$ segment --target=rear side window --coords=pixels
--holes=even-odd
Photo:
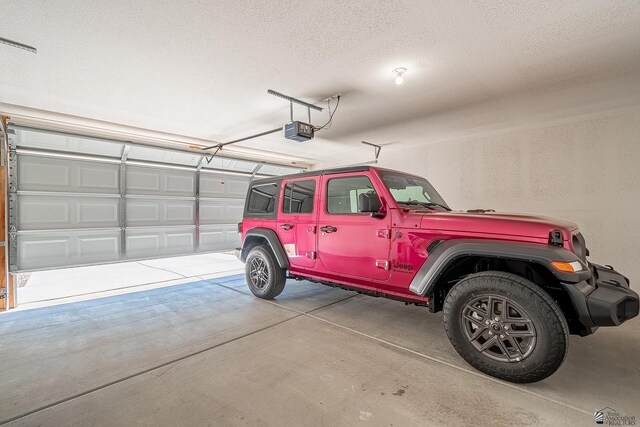
[[[355,177],[336,178],[329,180],[327,186],[327,212],[330,214],[350,214],[359,213],[358,208],[358,199],[361,194],[366,194],[370,196],[377,197],[372,183],[367,176],[353,176]]]
[[[298,214],[309,214],[313,212],[314,204],[314,198],[316,186],[315,180],[306,180],[302,181],[289,182],[285,185],[282,210],[283,213]]]
[[[249,194],[247,206],[247,213],[256,214],[271,214],[275,212],[275,206],[277,205],[278,191],[278,187],[277,183],[270,183],[266,184],[261,184],[253,186]]]

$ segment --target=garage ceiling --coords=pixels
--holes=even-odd
[[[222,142],[279,126],[288,120],[288,103],[265,93],[270,88],[313,102],[337,93],[345,94],[332,128],[321,132],[316,140],[302,144],[284,140],[279,134],[244,143],[248,146],[322,163],[348,153],[372,153],[358,143],[362,138],[378,143],[422,143],[506,127],[526,125],[529,121],[588,113],[590,108],[615,108],[640,102],[640,3],[636,1],[547,1],[543,2],[461,1],[268,1],[178,1],[136,0],[100,2],[4,0],[0,20],[0,36],[38,47],[37,55],[0,44],[0,102],[31,107],[176,134]],[[408,67],[404,86],[393,85],[392,68]],[[327,116],[313,111],[313,122],[321,125]],[[299,119],[305,119],[307,111],[299,110]]]

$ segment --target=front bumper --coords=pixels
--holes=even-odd
[[[597,326],[617,326],[639,314],[639,297],[637,293],[630,289],[628,279],[612,268],[590,263],[591,273],[591,278],[577,283],[562,283],[569,294],[581,324],[591,333]]]

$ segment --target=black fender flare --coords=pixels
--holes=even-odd
[[[247,242],[251,241],[250,237],[256,237],[265,239],[267,243],[273,252],[278,263],[281,268],[289,269],[290,264],[285,251],[277,235],[273,230],[265,228],[253,228],[246,232],[242,246],[240,258],[242,262],[245,262],[248,254]]]
[[[411,292],[420,295],[431,294],[439,279],[451,263],[458,259],[468,256],[478,256],[503,259],[519,260],[539,264],[545,267],[562,282],[577,283],[584,280],[588,280],[591,276],[591,272],[574,253],[561,247],[549,245],[517,242],[483,240],[478,239],[453,239],[442,242],[433,249],[414,277],[409,288]],[[569,262],[580,261],[586,269],[575,273],[559,272],[551,266],[551,261],[558,261]]]

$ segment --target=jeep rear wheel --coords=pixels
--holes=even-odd
[[[501,272],[483,272],[468,276],[456,284],[447,295],[444,306],[444,321],[447,334],[454,348],[466,361],[477,369],[492,376],[516,383],[527,383],[539,381],[554,373],[561,365],[567,353],[569,331],[563,313],[551,297],[535,284],[517,275]]]
[[[248,254],[245,265],[245,274],[247,283],[252,293],[259,298],[268,299],[276,298],[284,289],[286,278],[284,269],[280,268],[271,250],[264,246],[255,246]]]

